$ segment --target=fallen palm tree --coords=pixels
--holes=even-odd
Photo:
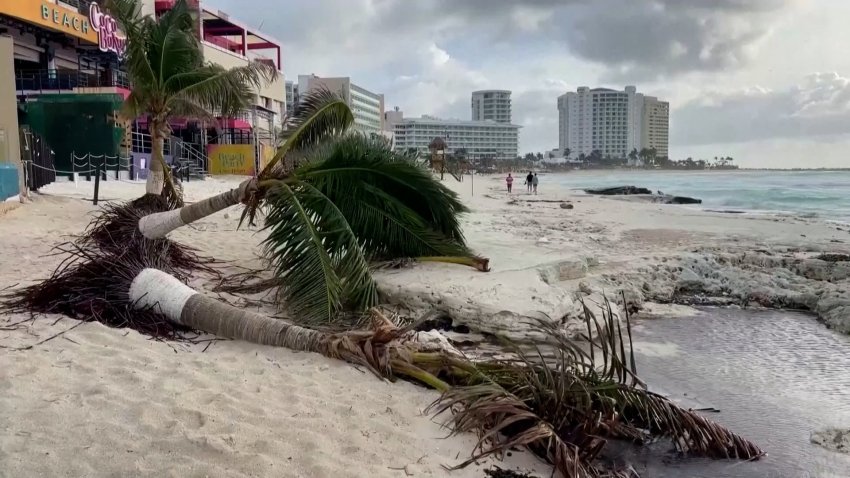
[[[370,273],[370,263],[403,260],[438,262],[465,265],[484,271],[489,270],[489,260],[474,255],[466,244],[459,222],[459,215],[467,211],[457,196],[407,156],[393,152],[386,142],[347,132],[353,121],[353,116],[345,101],[330,92],[319,90],[303,98],[287,132],[288,137],[275,157],[256,179],[248,179],[232,190],[177,209],[152,210],[147,206],[159,203],[154,194],[122,206],[110,207],[82,237],[81,241],[106,247],[118,244],[121,248],[139,234],[149,240],[163,239],[172,231],[229,207],[245,203],[243,219],[253,222],[261,211],[266,211],[265,227],[269,234],[263,245],[274,279],[249,284],[249,288],[269,287],[277,290],[277,298],[299,321],[315,324],[329,321],[345,309],[365,310],[377,303],[376,287]]]
[[[587,313],[588,336],[595,329],[597,339],[582,345],[569,340],[549,325],[537,325],[548,339],[531,354],[514,347],[515,360],[473,362],[444,343],[423,342],[410,328],[397,328],[375,311],[372,328],[332,334],[237,308],[198,293],[173,275],[181,269],[169,262],[167,250],[160,255],[150,254],[151,240],[139,239],[123,249],[75,245],[62,249],[69,257],[46,282],[10,292],[0,302],[5,311],[61,313],[83,320],[97,320],[116,327],[131,327],[154,336],[178,338],[192,329],[222,337],[316,353],[360,365],[387,379],[405,378],[430,387],[444,393],[431,409],[433,413],[452,412],[449,426],[456,432],[477,432],[481,438],[469,462],[524,446],[549,463],[564,477],[634,476],[629,469],[613,469],[604,459],[605,445],[611,438],[641,444],[660,438],[669,438],[681,453],[718,458],[756,459],[764,454],[758,447],[722,427],[647,390],[637,379],[627,320],[626,337],[609,307],[599,320]]]

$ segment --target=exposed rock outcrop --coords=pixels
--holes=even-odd
[[[811,442],[834,452],[850,454],[850,429],[843,430],[837,429],[829,429],[826,430],[814,432],[811,437]]]
[[[651,195],[652,191],[648,189],[634,186],[620,186],[616,187],[597,189],[586,189],[585,192],[589,194],[598,195]]]

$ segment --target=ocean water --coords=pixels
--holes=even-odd
[[[705,415],[758,444],[769,455],[760,461],[750,462],[664,457],[670,446],[664,443],[646,450],[631,450],[632,454],[623,458],[641,471],[643,476],[659,478],[843,478],[850,476],[850,456],[832,452],[810,443],[811,432],[829,428],[850,429],[850,337],[827,329],[811,315],[786,311],[707,308],[698,316],[636,321],[633,332],[638,374],[653,389],[690,408],[712,407],[721,411]]]
[[[792,214],[850,223],[850,171],[640,171],[617,170],[613,171],[578,171],[549,176],[561,186],[570,189],[581,189],[632,185],[667,194],[694,197],[703,200],[702,208],[716,210]],[[541,181],[541,188],[545,187],[545,183]]]

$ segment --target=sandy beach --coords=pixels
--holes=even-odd
[[[295,477],[360,476],[390,477],[421,476],[481,477],[489,462],[450,473],[443,468],[465,461],[474,446],[475,436],[446,437],[438,421],[422,412],[438,395],[407,383],[389,384],[343,363],[308,354],[230,341],[194,345],[156,342],[135,332],[49,316],[26,322],[26,315],[0,317],[0,476],[288,476]],[[420,264],[407,269],[382,271],[376,275],[385,300],[401,311],[415,316],[436,307],[476,331],[529,338],[527,319],[547,317],[577,331],[581,299],[590,304],[624,294],[627,306],[657,314],[688,314],[688,306],[656,303],[689,303],[696,299],[808,308],[833,327],[850,329],[847,263],[830,263],[816,258],[821,253],[850,253],[850,232],[843,226],[814,219],[714,213],[692,208],[599,198],[549,187],[544,175],[540,195],[505,194],[500,177],[476,177],[474,182],[445,181],[472,209],[463,222],[468,241],[476,252],[491,259],[492,273],[441,264]],[[62,258],[49,255],[52,246],[83,230],[91,215],[92,183],[55,182],[29,203],[0,213],[0,288],[33,283],[48,276]],[[263,232],[237,228],[239,210],[234,208],[175,232],[172,238],[230,263],[224,268],[259,267],[256,255]],[[186,200],[193,201],[233,188],[242,178],[224,177],[186,183]],[[144,184],[110,181],[101,184],[101,199],[130,200],[143,194]],[[527,454],[515,453],[499,466],[549,475],[552,470]],[[199,276],[191,286],[210,293],[213,285]],[[243,306],[255,306],[235,297],[222,297]]]

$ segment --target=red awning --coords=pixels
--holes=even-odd
[[[219,124],[219,127],[224,128],[244,130],[252,130],[252,126],[247,121],[240,119],[234,119],[230,118],[226,119],[218,117],[217,119]]]

